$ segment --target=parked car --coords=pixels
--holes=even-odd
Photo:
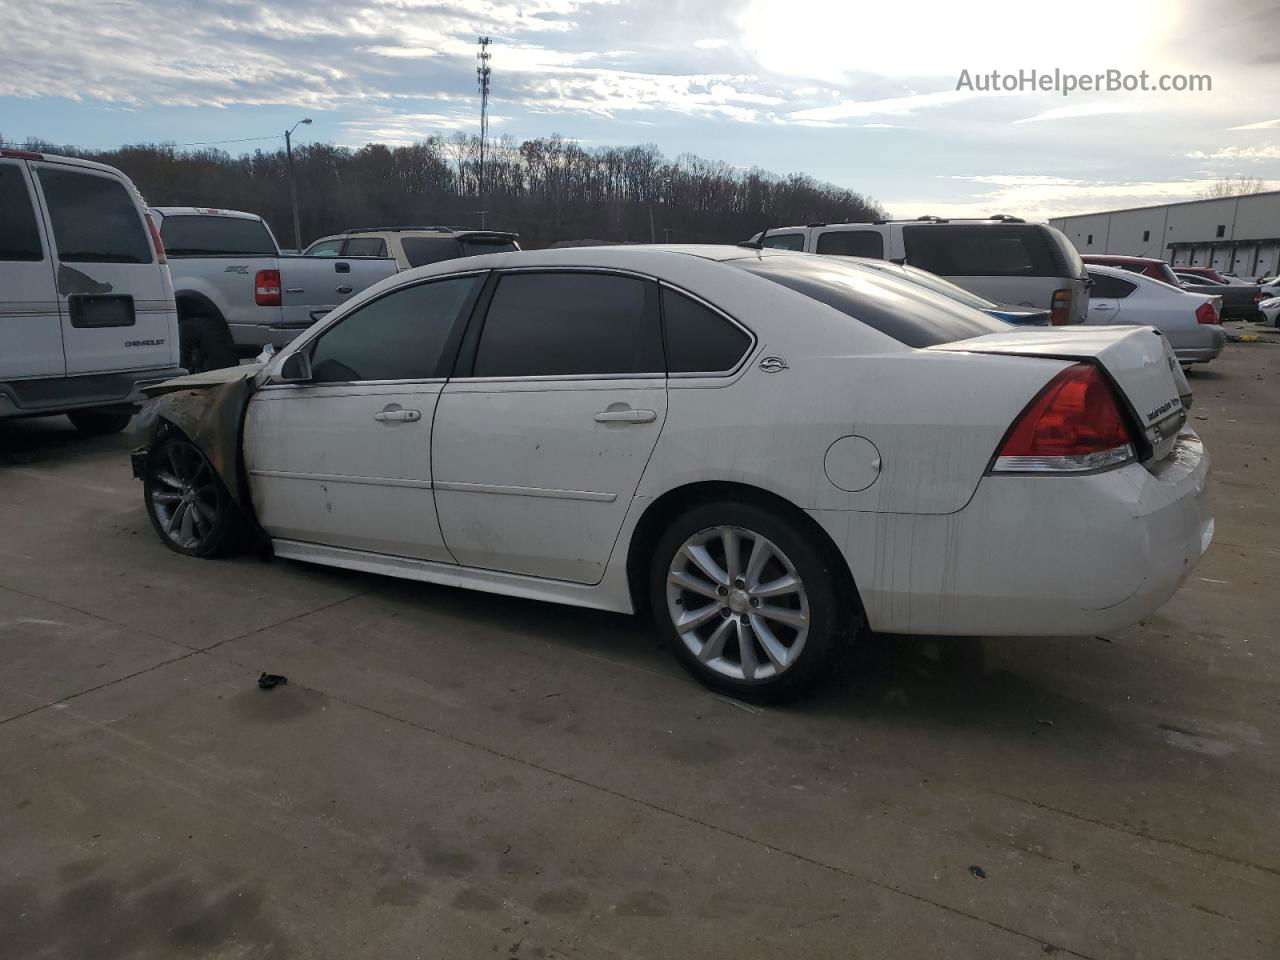
[[[841,262],[854,263],[863,268],[874,269],[922,287],[983,312],[995,318],[1017,326],[1050,326],[1050,311],[1038,310],[994,303],[940,277],[918,268],[869,258],[855,257],[840,257]]]
[[[1172,268],[1176,274],[1186,274],[1189,280],[1194,277],[1199,282],[1207,281],[1219,284],[1241,284],[1246,283],[1237,277],[1225,275],[1210,267],[1182,266],[1175,266]]]
[[[365,256],[392,257],[401,271],[445,260],[487,253],[518,251],[518,234],[502,231],[470,230],[439,226],[357,228],[317,240],[304,250],[304,255],[311,257]]]
[[[267,345],[282,347],[324,315],[359,291],[397,271],[395,263],[387,258],[345,256],[325,261],[283,255],[267,223],[258,215],[238,211],[190,207],[160,207],[151,209],[170,262],[179,315],[182,363],[191,373],[235,365],[241,357],[253,357]]]
[[[177,313],[166,258],[137,189],[119,169],[88,161],[28,151],[0,150],[0,418],[67,414],[79,431],[95,434],[124,430],[142,397],[141,387],[179,375]]]
[[[1259,305],[1260,311],[1263,316],[1263,322],[1280,329],[1280,297],[1275,297],[1264,301]]]
[[[1028,223],[1015,217],[999,216],[984,220],[946,220],[929,216],[910,221],[894,220],[771,228],[746,242],[770,248],[840,256],[860,256],[908,264],[942,277],[988,300],[1039,310],[1050,310],[1053,325],[1083,323],[1088,306],[1084,267],[1074,246],[1059,230],[1042,223]]]
[[[1179,362],[1185,367],[1195,363],[1207,363],[1219,355],[1227,342],[1220,324],[1221,298],[1195,294],[1177,289],[1145,275],[1113,267],[1090,265],[1088,271],[1092,282],[1087,325],[1139,324],[1155,327],[1168,339]]]
[[[1257,285],[1219,283],[1208,280],[1202,283],[1189,283],[1179,278],[1167,262],[1159,259],[1106,254],[1087,254],[1082,257],[1087,266],[1097,265],[1113,267],[1142,275],[1189,293],[1222,297],[1221,319],[1253,320],[1258,317],[1257,305],[1262,298]]]
[[[243,525],[258,530],[279,557],[619,612],[650,609],[681,662],[704,683],[739,696],[785,696],[820,675],[827,656],[851,627],[927,635],[1091,635],[1131,624],[1163,603],[1192,569],[1211,540],[1207,454],[1187,424],[1169,344],[1147,328],[1021,330],[893,276],[822,257],[710,246],[621,246],[487,255],[420,267],[370,287],[266,362],[175,381],[153,390],[147,445],[133,457],[149,516],[164,544],[179,553],[206,557],[231,550]]]

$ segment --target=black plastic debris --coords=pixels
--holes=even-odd
[[[972,876],[978,879],[986,879],[986,875],[985,871],[981,866],[975,865],[971,865],[968,869]]]
[[[288,677],[281,675],[270,674],[263,672],[258,679],[258,686],[262,689],[271,689],[279,685],[284,685],[288,683]]]

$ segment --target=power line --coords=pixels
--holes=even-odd
[[[169,143],[165,141],[161,141],[156,144],[161,146],[184,147],[228,144],[265,141],[281,139],[280,135],[266,136],[210,141],[203,141],[183,143]],[[117,149],[125,147],[151,145],[140,142],[106,145],[102,144],[92,145],[61,143],[53,144],[59,147],[90,150],[95,149]],[[10,148],[22,148],[27,142],[11,141],[0,141],[0,145]]]

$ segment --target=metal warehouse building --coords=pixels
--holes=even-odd
[[[1163,258],[1176,266],[1208,266],[1249,279],[1280,274],[1280,190],[1238,197],[1200,200],[1050,219],[1050,224],[1065,232],[1081,253],[1105,253]]]

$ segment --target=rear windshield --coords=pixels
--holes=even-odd
[[[918,284],[934,292],[979,310],[995,309],[998,305],[928,271],[908,266],[888,265],[882,268],[877,266],[867,265],[872,269],[880,269],[885,274]]]
[[[189,215],[172,215],[164,217],[161,228],[162,241],[169,256],[210,256],[233,255],[246,256],[277,255],[277,248],[263,222],[259,220],[234,217]]]
[[[1017,276],[1067,278],[1083,276],[1083,268],[1075,269],[1046,227],[1029,224],[945,224],[909,225],[902,228],[907,261],[912,265],[942,276]]]
[[[996,333],[1008,333],[1009,325],[980,311],[929,290],[919,284],[896,278],[876,269],[819,257],[793,256],[733,259],[730,264],[772,281],[836,309],[909,347],[920,348]]]

